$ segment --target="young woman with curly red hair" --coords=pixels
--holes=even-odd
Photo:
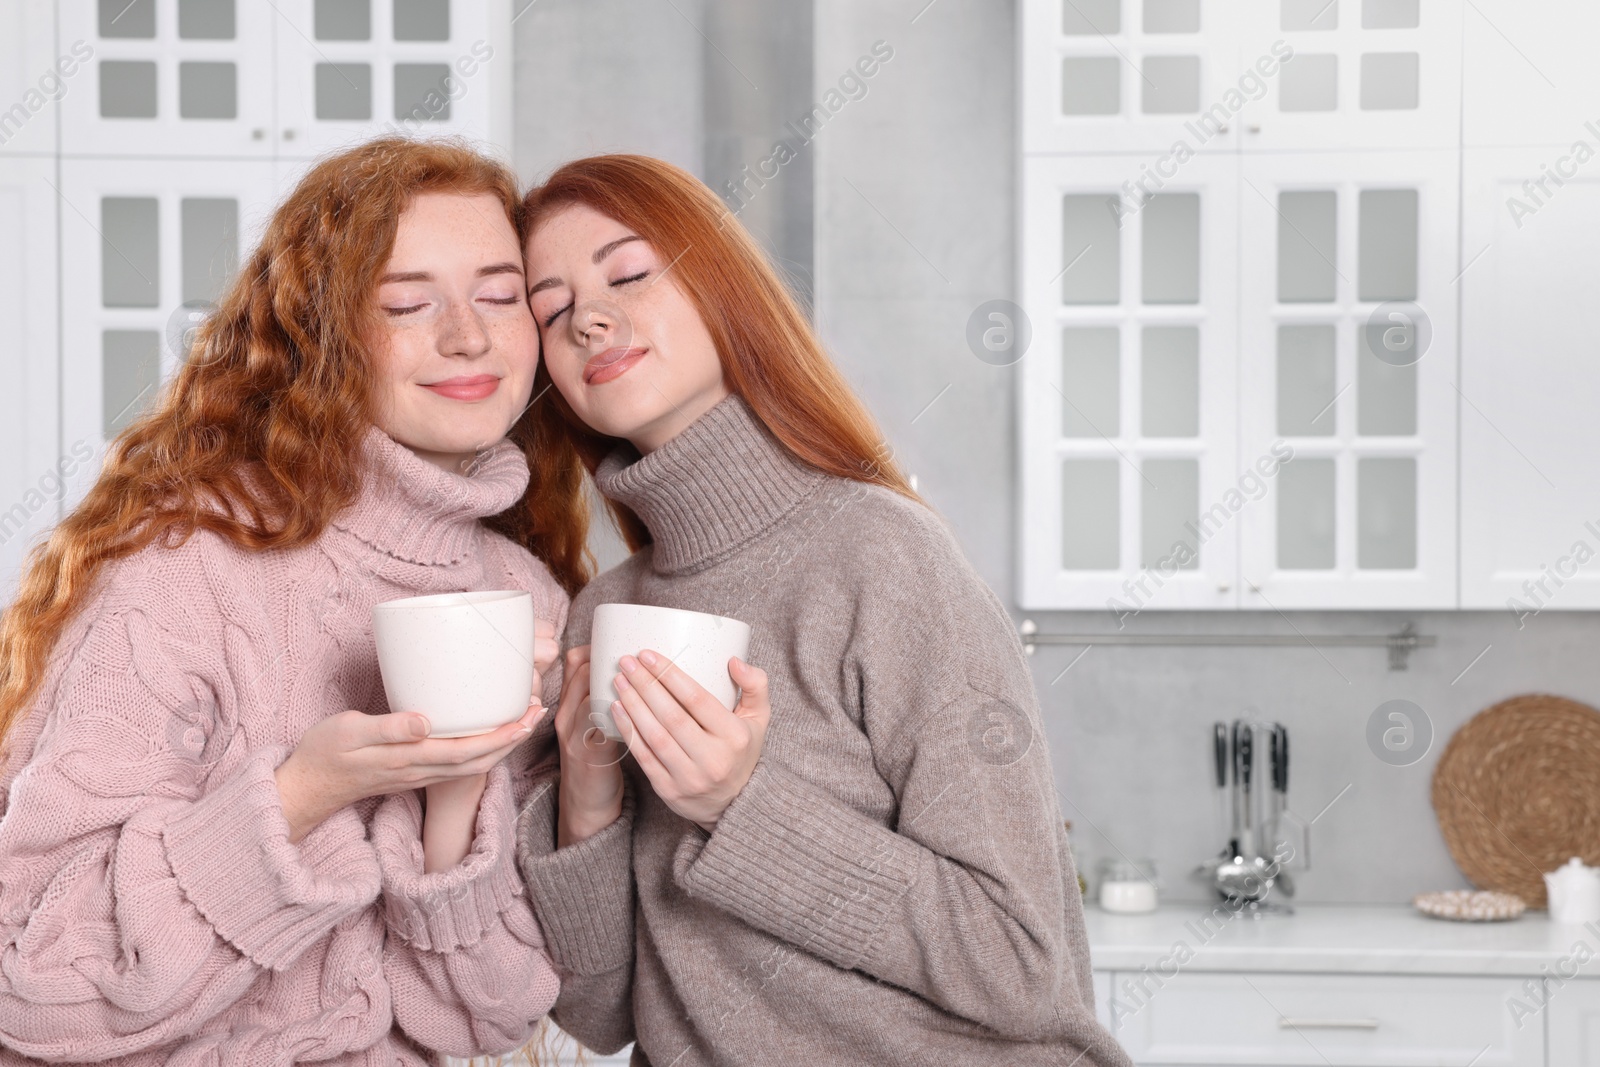
[[[6,744],[0,829],[0,1041],[10,1057],[120,1064],[426,1064],[436,1056],[506,1051],[528,1040],[559,987],[513,859],[512,818],[530,783],[524,743],[544,703],[538,683],[522,719],[478,738],[430,739],[424,715],[387,713],[369,620],[375,602],[440,591],[515,588],[531,591],[543,629],[532,655],[553,697],[555,636],[587,571],[580,463],[528,413],[540,351],[525,297],[517,187],[509,169],[461,145],[390,138],[360,146],[316,165],[275,212],[262,239],[160,402],[111,442],[96,484],[32,556],[0,631],[0,735]]]

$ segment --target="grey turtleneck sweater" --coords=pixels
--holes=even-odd
[[[1012,622],[934,512],[883,488],[824,474],[792,457],[737,395],[728,397],[648,457],[624,445],[595,471],[599,490],[635,510],[655,542],[586,587],[572,603],[564,646],[587,644],[593,607],[610,601],[655,604],[736,617],[754,628],[749,660],[769,675],[772,713],[763,753],[750,780],[710,834],[666,808],[631,758],[622,818],[570,848],[555,849],[557,772],[545,769],[521,814],[521,866],[563,982],[555,1020],[591,1048],[610,1053],[635,1040],[633,1063],[670,1067],[767,1064],[1131,1065],[1095,1016],[1082,909],[1031,679]]]

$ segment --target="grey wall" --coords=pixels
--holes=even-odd
[[[1440,839],[1428,796],[1432,770],[1445,741],[1470,715],[1507,696],[1541,690],[1600,704],[1600,615],[1543,613],[1519,631],[1509,613],[1148,613],[1128,623],[1140,632],[1264,632],[1306,636],[1304,648],[1042,648],[1032,660],[1061,791],[1083,867],[1118,852],[1157,860],[1168,899],[1202,899],[1204,891],[1186,872],[1222,845],[1208,763],[1210,722],[1250,712],[1283,721],[1293,736],[1292,810],[1312,819],[1312,870],[1299,876],[1300,900],[1401,903],[1422,890],[1464,885]],[[882,39],[895,50],[858,99],[845,102],[813,141],[815,316],[823,337],[882,422],[899,456],[962,540],[975,567],[1009,605],[1015,605],[1017,470],[1013,412],[1015,369],[980,364],[963,341],[968,315],[984,300],[1012,295],[1017,174],[1015,16],[1008,0],[817,1],[811,6],[812,96],[792,112],[792,79],[781,104],[741,104],[745,137],[759,145],[750,115],[800,114]],[[518,27],[518,160],[533,169],[594,143],[679,147],[709,140],[704,119],[732,106],[708,100],[674,132],[640,119],[661,113],[662,101],[583,68],[556,86],[544,72],[546,52],[573,52],[570,41],[547,38],[563,20],[595,20],[622,5],[540,0],[549,28],[530,13]],[[658,91],[691,102],[694,70],[708,92],[723,93],[705,74],[703,39],[686,41],[681,18],[665,0],[636,0],[605,25],[599,56],[647,54],[645,62],[670,69]],[[1366,723],[1379,704],[1398,697],[1418,703],[1436,731],[1429,755],[1407,768],[1384,764],[1366,746]],[[1439,639],[1437,648],[1417,651],[1407,672],[1390,672],[1382,650],[1317,648],[1319,634],[1390,632],[1408,620]],[[1104,613],[1037,613],[1031,617],[1046,631],[1106,631],[1114,625]],[[562,125],[563,108],[617,132],[610,139]],[[529,97],[570,98],[582,85],[586,103],[532,104]],[[693,54],[666,56],[667,32]]]

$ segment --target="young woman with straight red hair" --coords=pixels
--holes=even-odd
[[[702,183],[671,165],[638,156],[605,156],[568,163],[527,196],[527,279],[544,349],[534,412],[563,431],[590,471],[634,554],[575,597],[565,638],[567,682],[552,727],[559,765],[541,773],[519,823],[522,868],[564,984],[552,1016],[575,1037],[604,1052],[635,1042],[634,1064],[944,1064],[1130,1064],[1095,1016],[1081,904],[1030,676],[1012,623],[941,521],[908,486],[877,430],[751,238]],[[593,608],[608,601],[660,605],[735,617],[753,626],[749,662],[728,661],[741,700],[729,711],[654,648],[623,657],[612,712],[628,746],[607,742],[588,720],[588,645]]]
[[[512,756],[539,717],[539,682],[521,719],[477,738],[431,739],[425,714],[388,714],[370,624],[374,603],[422,593],[509,588],[531,591],[543,634],[528,651],[553,698],[560,685],[550,670],[569,597],[587,578],[581,472],[561,440],[547,441],[528,409],[538,358],[538,336],[526,303],[515,175],[465,146],[389,138],[355,148],[316,165],[273,215],[264,236],[161,400],[114,439],[89,494],[34,552],[0,632],[0,789],[0,1057],[86,1063],[415,1065],[514,1048],[529,1039],[559,986],[515,865],[512,822],[531,781],[527,760]]]

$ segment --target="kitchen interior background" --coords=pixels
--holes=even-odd
[[[228,37],[183,37],[173,28],[211,7],[200,0],[24,0],[0,13],[0,106],[23,101],[25,122],[0,115],[0,353],[11,385],[0,391],[0,507],[26,512],[0,547],[10,589],[25,545],[82,489],[81,470],[42,508],[30,503],[43,475],[85,442],[97,453],[114,404],[144,381],[117,352],[174,364],[166,338],[218,283],[185,267],[182,221],[202,226],[207,202],[237,197],[243,234],[315,153],[396,124],[422,100],[427,129],[461,129],[504,146],[527,182],[572,156],[618,150],[655,154],[691,169],[727,198],[809,300],[822,336],[881,421],[898,455],[1012,613],[1047,633],[1272,634],[1305,639],[1293,647],[1041,646],[1032,661],[1058,780],[1083,870],[1111,854],[1154,857],[1168,901],[1209,896],[1186,872],[1223,844],[1211,801],[1210,723],[1250,712],[1287,724],[1294,743],[1289,806],[1313,826],[1311,871],[1297,875],[1300,902],[1401,903],[1422,890],[1463,886],[1430,811],[1429,776],[1447,737],[1476,711],[1518,692],[1549,692],[1600,705],[1600,592],[1581,570],[1521,619],[1504,602],[1578,540],[1600,543],[1582,521],[1599,513],[1595,468],[1593,284],[1600,281],[1592,239],[1600,165],[1538,198],[1526,237],[1506,217],[1503,172],[1539,178],[1600,115],[1589,55],[1597,16],[1573,4],[1419,3],[1400,46],[1423,52],[1421,118],[1440,139],[1421,163],[1404,126],[1387,126],[1353,163],[1338,154],[1362,137],[1355,91],[1364,1],[1249,0],[1236,8],[1266,26],[1306,18],[1305,30],[1225,43],[1209,20],[1194,41],[1151,37],[1138,21],[1184,0],[812,0],[480,0],[241,3]],[[1033,209],[1079,179],[1109,194],[1160,160],[1185,114],[1141,115],[1134,101],[1154,87],[1123,53],[1197,52],[1206,72],[1199,112],[1279,38],[1344,60],[1340,119],[1286,118],[1285,172],[1351,189],[1427,175],[1454,205],[1423,238],[1451,241],[1442,278],[1423,266],[1437,340],[1422,367],[1424,488],[1414,499],[1425,588],[1402,610],[1379,582],[1351,570],[1348,518],[1332,580],[1272,607],[1242,599],[1261,555],[1248,536],[1275,516],[1276,497],[1246,503],[1196,579],[1233,575],[1220,610],[1169,610],[1159,597],[1121,629],[1103,601],[1141,571],[1136,533],[1124,528],[1109,592],[1075,603],[1025,563],[1039,494],[1060,511],[1032,467],[1056,442],[1028,436],[1028,407],[1060,350],[1059,280],[1021,277],[1041,247],[1062,258],[1061,215]],[[1198,189],[1234,214],[1202,216],[1202,234],[1236,222],[1239,238],[1204,249],[1200,285],[1249,300],[1233,261],[1280,238],[1238,173],[1267,190],[1276,156],[1252,153],[1246,108],[1230,132],[1167,189]],[[1553,295],[1523,320],[1518,344],[1475,365],[1501,369],[1473,378],[1471,315],[1531,263]],[[976,309],[994,299],[1019,300],[1033,313],[1031,354],[1008,366],[979,359],[967,338]],[[1367,739],[1372,712],[1393,698],[1415,702],[1432,728],[1427,755],[1405,767],[1378,758]],[[102,248],[142,217],[105,199],[156,200],[162,253],[148,294]],[[1383,649],[1318,645],[1321,635],[1392,633],[1408,622],[1438,641],[1392,671]],[[1037,119],[1065,93],[1091,99],[1108,69],[1121,89],[1108,106],[1128,119],[1075,125]],[[204,63],[238,64],[233,114],[194,126],[172,106],[204,108]],[[426,103],[429,80],[485,40],[492,48],[445,110]],[[80,39],[96,53],[42,108],[27,103],[43,74]],[[1239,433],[1223,428],[1237,455],[1206,471],[1202,507],[1251,463]],[[866,58],[875,72],[850,81],[815,133],[798,126]],[[1261,374],[1244,360],[1227,372],[1235,419]],[[1079,54],[1110,65],[1081,67],[1077,89],[1041,75]],[[154,118],[138,112],[142,63],[153,66]],[[1476,143],[1464,115],[1475,108],[1500,124]],[[1239,323],[1240,311],[1212,304],[1209,323]],[[1205,20],[1228,17],[1216,0],[1192,0]],[[1343,299],[1342,338],[1366,304]],[[1136,279],[1132,238],[1124,238],[1124,279]],[[439,6],[449,11],[443,36],[425,24]],[[1123,325],[1168,320],[1132,308]],[[1488,195],[1468,180],[1482,157]],[[108,98],[103,78],[131,79]],[[1523,245],[1489,248],[1509,232]]]

